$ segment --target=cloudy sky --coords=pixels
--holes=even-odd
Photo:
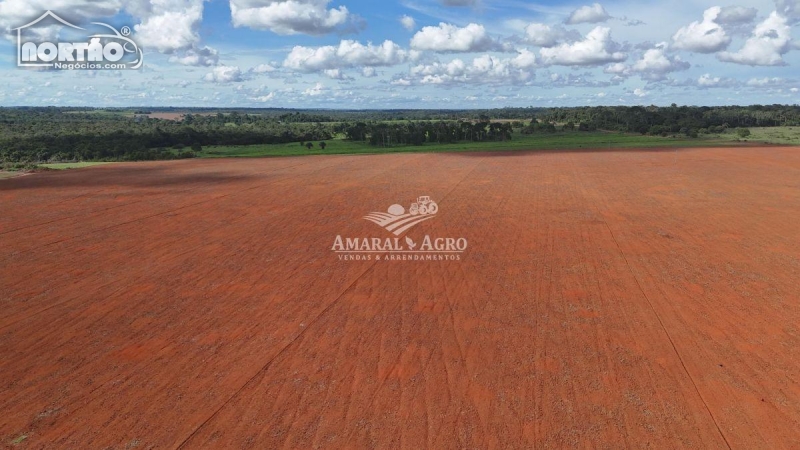
[[[0,0],[0,26],[8,37],[0,42],[0,105],[172,106],[330,108],[477,108],[515,106],[544,106],[672,104],[694,105],[800,103],[800,0],[739,0],[721,4],[717,0],[568,2],[511,0]],[[134,28],[132,36],[143,49],[146,63],[139,71],[38,71],[16,68],[16,42],[11,30],[39,16],[48,9],[80,26],[96,21]]]

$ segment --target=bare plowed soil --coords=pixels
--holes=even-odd
[[[794,148],[721,149],[490,154],[409,154],[137,163],[41,174],[0,181],[0,446],[89,449],[118,448],[724,448],[751,449],[800,448],[800,152]],[[469,247],[456,261],[345,261],[331,249],[336,237],[395,237],[363,216],[396,203],[406,206],[425,194],[440,204],[438,214],[402,235],[419,243],[425,235],[468,239]]]

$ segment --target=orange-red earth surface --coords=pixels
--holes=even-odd
[[[748,148],[657,151],[407,154],[134,163],[38,174],[0,181],[0,437],[3,447],[88,449],[125,448],[677,448],[800,449],[800,152],[798,148]],[[403,234],[419,244],[425,235],[468,239],[468,248],[457,261],[344,261],[332,249],[335,237],[395,237],[363,216],[425,195],[439,203],[438,214]]]

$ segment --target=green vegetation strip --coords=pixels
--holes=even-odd
[[[276,156],[341,153],[427,152],[696,146],[741,140],[788,144],[800,144],[794,128],[800,128],[800,105],[765,105],[718,107],[688,107],[673,105],[669,107],[640,107],[518,108],[463,111],[445,110],[337,111],[331,110],[301,111],[270,109],[153,109],[33,108],[0,108],[0,170],[32,170],[39,163],[70,161],[137,161],[229,156]],[[311,149],[304,148],[299,142],[312,143]],[[761,129],[767,127],[783,126],[788,129]],[[330,145],[320,148],[323,141]]]
[[[528,135],[515,134],[511,141],[472,142],[464,142],[448,144],[427,144],[419,146],[407,145],[403,146],[381,147],[372,146],[364,142],[357,142],[338,140],[327,141],[325,150],[321,149],[318,142],[310,150],[298,143],[266,145],[228,146],[211,146],[198,153],[198,157],[208,158],[237,157],[292,156],[330,154],[365,154],[415,152],[503,151],[523,150],[604,149],[712,146],[729,145],[736,140],[723,137],[695,138],[676,138],[617,133],[589,132],[569,132],[563,133]]]
[[[110,162],[74,162],[72,163],[53,163],[39,164],[38,167],[56,170],[76,169],[81,168],[96,166],[98,165],[111,164]]]
[[[749,128],[750,134],[746,139],[751,142],[761,142],[774,144],[791,145],[800,145],[800,127],[767,127],[763,128]],[[726,134],[725,137],[731,138],[732,136]]]

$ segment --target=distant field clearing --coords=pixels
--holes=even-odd
[[[75,169],[95,166],[99,165],[112,164],[111,162],[74,162],[72,163],[57,163],[39,164],[39,168],[40,167],[57,170]]]

